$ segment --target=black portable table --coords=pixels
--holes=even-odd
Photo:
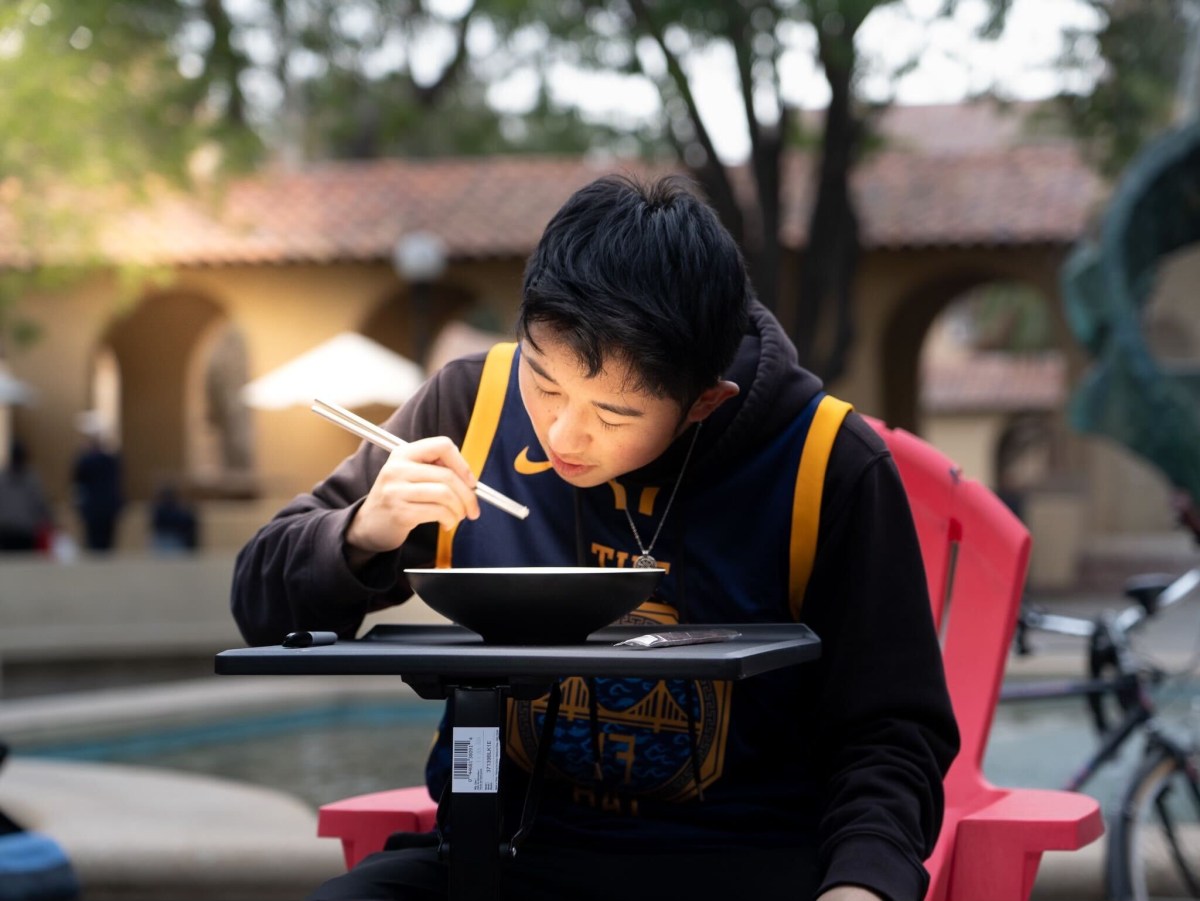
[[[505,696],[532,699],[544,695],[556,678],[582,676],[738,680],[818,658],[821,642],[806,625],[789,623],[724,625],[741,633],[739,637],[718,642],[647,649],[613,646],[617,642],[651,632],[691,631],[707,628],[696,624],[673,626],[611,626],[593,633],[585,643],[565,645],[487,645],[474,633],[454,625],[377,626],[361,639],[305,648],[261,647],[227,650],[216,655],[216,673],[230,675],[398,675],[424,699],[453,698],[454,721],[449,725],[474,741],[482,734],[496,737],[470,749],[477,756],[498,751]],[[463,791],[457,778],[449,800],[453,839],[448,845],[451,901],[477,901],[498,896],[501,845],[499,825],[500,807],[497,759],[471,771],[478,779]]]

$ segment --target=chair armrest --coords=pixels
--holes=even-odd
[[[424,786],[418,786],[352,796],[319,807],[317,834],[321,837],[333,837],[341,839],[347,868],[351,868],[364,857],[382,849],[388,837],[395,832],[428,832],[435,828],[437,806]]]
[[[949,871],[948,901],[1026,901],[1030,895],[1043,852],[1050,850],[1077,850],[1103,835],[1104,825],[1099,803],[1095,799],[1081,793],[1038,789],[1010,789],[1007,793],[963,817],[958,823]]]

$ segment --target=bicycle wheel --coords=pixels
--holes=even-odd
[[[1200,898],[1200,789],[1193,769],[1164,749],[1150,755],[1135,774],[1120,810],[1113,837],[1115,850],[1120,855],[1116,887],[1119,898],[1131,900]]]

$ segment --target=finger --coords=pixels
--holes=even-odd
[[[443,436],[438,436],[414,441],[408,446],[412,452],[410,459],[443,466],[456,474],[469,488],[474,489],[478,480],[458,447],[453,441]]]
[[[457,527],[463,518],[461,514],[437,500],[426,501],[412,496],[405,502],[402,512],[398,510],[396,516],[411,526],[418,524],[427,523],[437,524],[443,531],[450,531]]]
[[[455,445],[446,438],[422,439],[394,452],[389,464],[396,477],[416,483],[427,482],[447,485],[458,497],[462,506],[461,514],[467,518],[475,519],[480,515],[479,502],[474,490],[477,480]]]
[[[479,514],[479,502],[473,490],[467,486],[459,476],[447,468],[438,464],[416,463],[401,458],[391,465],[385,478],[388,490],[400,493],[398,497],[403,497],[406,490],[412,489],[421,502],[444,503],[451,507],[459,518],[477,518]],[[442,496],[437,493],[444,492],[446,496]]]
[[[439,508],[436,516],[425,520],[430,522],[434,517],[440,521],[449,516],[454,525],[466,518],[472,518],[472,506],[477,507],[473,494],[454,476],[436,467],[428,467],[436,473],[433,478],[404,480],[391,487],[391,502],[396,508],[413,507],[427,515],[426,507]]]
[[[465,512],[454,492],[444,485],[391,480],[384,480],[387,484],[377,483],[353,519],[347,533],[347,539],[353,546],[372,552],[392,550],[404,542],[413,529],[424,523],[436,523],[445,530],[453,529],[462,519]]]

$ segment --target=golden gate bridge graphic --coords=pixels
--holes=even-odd
[[[611,710],[601,705],[596,706],[599,723],[615,725],[619,732],[666,735],[686,734],[688,730],[688,712],[672,695],[665,681],[660,680],[636,703],[625,709]],[[719,777],[723,769],[726,734],[725,728],[732,685],[728,681],[696,682],[697,711],[695,725],[700,761],[700,788],[707,787]],[[536,724],[547,712],[548,695],[535,700],[520,702],[509,699],[509,755],[528,772],[532,770],[533,749],[537,746]],[[582,677],[568,677],[561,684],[562,694],[558,717],[560,722],[589,719],[590,697],[587,680]],[[656,788],[645,787],[637,793],[669,801],[684,800],[699,793],[691,769],[686,761],[680,761],[680,769]],[[522,707],[526,710],[523,715],[517,711]]]
[[[659,681],[647,695],[628,709],[613,711],[602,706],[598,707],[598,720],[603,723],[641,726],[655,733],[664,732],[686,733],[688,729],[688,714],[674,698],[663,681]],[[559,715],[569,720],[589,718],[589,691],[585,680],[581,677],[569,677],[562,684],[562,696]],[[545,714],[548,699],[542,698],[532,703],[535,715]],[[700,715],[697,713],[697,725],[703,731],[700,725]]]

